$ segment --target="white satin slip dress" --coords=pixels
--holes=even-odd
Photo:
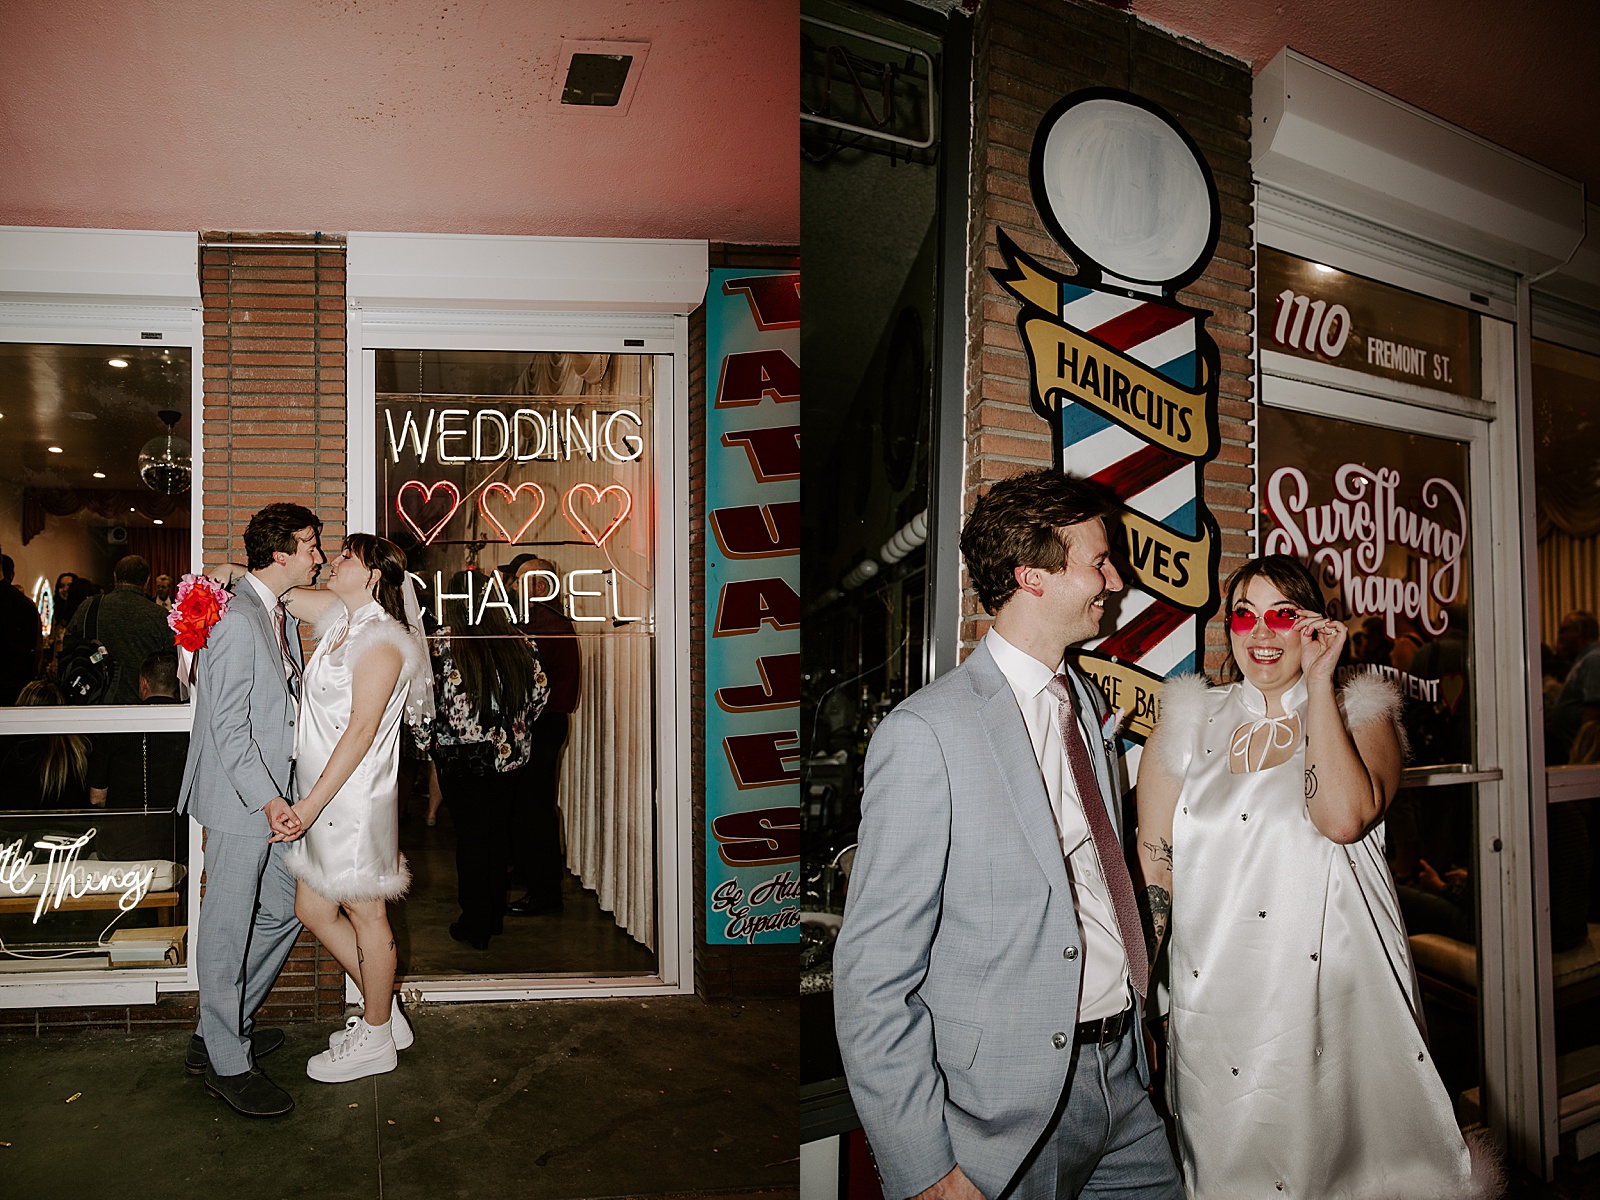
[[[1423,1200],[1467,1194],[1472,1166],[1449,1099],[1425,1042],[1416,981],[1392,878],[1384,858],[1382,824],[1353,845],[1338,845],[1318,832],[1307,809],[1305,738],[1279,766],[1240,775],[1230,772],[1229,747],[1236,730],[1265,718],[1265,699],[1251,684],[1239,683],[1182,698],[1201,707],[1183,722],[1192,736],[1173,748],[1187,758],[1174,821],[1169,1092],[1189,1200]],[[1306,691],[1302,681],[1285,696],[1285,712],[1297,712],[1304,730]]]
[[[386,704],[375,739],[352,774],[300,839],[290,845],[286,861],[289,871],[325,898],[341,903],[377,899],[398,899],[409,888],[409,869],[398,847],[399,741],[410,686],[408,672],[403,668]],[[304,671],[296,744],[296,788],[303,796],[313,788],[349,723],[352,704],[352,670],[357,659],[376,644],[393,644],[406,655],[407,632],[373,600],[352,614],[339,615],[323,636]]]

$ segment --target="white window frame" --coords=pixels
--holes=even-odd
[[[200,430],[203,410],[203,321],[199,289],[198,238],[195,233],[0,227],[0,343],[151,345],[140,333],[161,332],[160,345],[188,347],[191,354],[190,427]],[[191,817],[188,873],[185,882],[190,919],[186,964],[181,968],[39,971],[0,980],[0,1008],[154,1005],[160,992],[191,992],[197,989],[195,938],[202,867],[201,829]],[[190,731],[193,717],[192,704],[168,706],[110,705],[56,709],[0,709],[0,734]],[[191,563],[200,563],[203,525],[200,503],[194,502],[191,514]],[[192,447],[193,479],[204,481],[203,437],[196,436]]]
[[[646,976],[526,975],[406,980],[405,994],[434,1002],[685,994],[693,992],[694,925],[692,789],[690,775],[691,720],[688,421],[688,314],[702,302],[708,274],[706,242],[352,233],[349,238],[347,340],[348,529],[376,529],[375,350],[571,351],[653,355],[655,366],[654,426],[657,498],[655,586],[657,972]]]

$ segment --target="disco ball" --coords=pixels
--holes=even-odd
[[[170,496],[190,490],[192,472],[190,443],[176,436],[173,431],[182,414],[172,410],[163,410],[157,414],[167,427],[167,432],[152,439],[142,448],[139,457],[139,474],[144,483],[156,492]]]

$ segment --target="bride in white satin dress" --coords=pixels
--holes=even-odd
[[[1332,676],[1348,631],[1320,614],[1322,594],[1308,571],[1292,557],[1268,556],[1245,564],[1230,583],[1226,611],[1239,682],[1212,689],[1196,676],[1166,682],[1159,722],[1138,764],[1139,851],[1159,942],[1171,914],[1168,1093],[1189,1200],[1296,1197],[1306,1200],[1428,1200],[1492,1192],[1492,1178],[1474,1183],[1471,1157],[1428,1049],[1406,935],[1384,853],[1382,819],[1399,781],[1403,752],[1394,689],[1375,676],[1359,676],[1337,694]]]
[[[330,1039],[329,1049],[308,1060],[309,1077],[335,1083],[395,1069],[398,1051],[412,1044],[412,1030],[392,995],[397,957],[384,903],[402,897],[409,885],[409,872],[398,845],[400,736],[407,718],[419,723],[432,713],[431,669],[414,597],[408,596],[404,553],[390,541],[370,534],[351,534],[330,569],[326,590],[293,589],[284,602],[296,618],[319,627],[320,642],[304,670],[296,745],[297,799],[286,866],[299,879],[295,912],[357,983],[363,998],[363,1014]]]

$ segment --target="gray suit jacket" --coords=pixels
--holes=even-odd
[[[290,798],[296,704],[285,675],[273,617],[252,586],[240,580],[223,618],[212,628],[205,648],[199,652],[195,717],[177,810],[192,813],[205,828],[269,838],[271,829],[263,810],[274,797]],[[297,662],[302,660],[297,621],[289,620],[289,649]]]
[[[858,848],[834,959],[836,1025],[851,1095],[874,1152],[887,1197],[896,1200],[930,1186],[957,1164],[988,1198],[1002,1192],[1049,1123],[1067,1079],[1080,989],[1082,937],[1054,815],[1013,692],[991,654],[981,644],[961,666],[910,696],[881,723],[870,744]],[[1120,831],[1120,785],[1106,747],[1096,744],[1090,754],[1114,824]],[[1107,708],[1098,689],[1069,667],[1079,701],[1102,720]],[[1140,1037],[1140,1082],[1149,1085]]]

